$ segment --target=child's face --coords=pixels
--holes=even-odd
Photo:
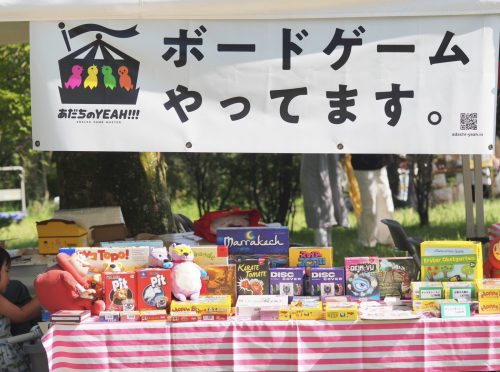
[[[9,269],[10,269],[6,263],[4,263],[0,269],[0,293],[4,293],[6,291],[9,280]]]

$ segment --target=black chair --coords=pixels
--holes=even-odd
[[[408,236],[402,225],[398,222],[394,220],[388,219],[382,219],[381,222],[388,226],[391,236],[397,249],[408,252],[413,258],[417,266],[419,273],[421,268],[420,251],[420,244],[423,240],[416,238]]]

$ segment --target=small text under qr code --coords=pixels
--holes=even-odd
[[[460,130],[477,130],[477,113],[461,113],[460,116]]]

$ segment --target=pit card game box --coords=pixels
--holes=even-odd
[[[137,310],[146,310],[167,309],[171,302],[171,269],[150,268],[136,271],[137,293]]]
[[[236,265],[232,264],[226,264],[224,265],[211,265],[205,266],[205,270],[207,273],[207,277],[204,281],[206,289],[206,294],[211,295],[231,295],[231,305],[235,307],[237,294],[236,289]]]
[[[117,273],[109,272],[104,272],[102,275],[104,299],[106,307],[106,310],[119,311],[134,311],[137,307],[136,273],[128,272],[121,272]]]
[[[330,268],[320,267],[314,267],[310,269],[309,286],[309,295],[314,296],[343,296],[345,293],[345,272],[343,267],[334,267]]]
[[[482,247],[480,242],[466,241],[425,241],[421,243],[421,281],[439,281],[443,282],[452,281],[468,281],[481,280],[483,277],[483,270]]]
[[[333,267],[333,247],[290,247],[289,252],[289,267],[304,267],[306,270],[306,275],[309,275],[310,268],[315,267]]]
[[[236,274],[237,292],[238,296],[243,295],[268,295],[270,283],[269,278],[269,259],[240,259],[236,264]]]
[[[380,300],[380,291],[378,279],[379,261],[379,257],[345,257],[345,264],[346,295],[351,296],[351,299],[356,300],[364,300],[368,299],[373,300]]]
[[[387,258],[380,258],[380,264],[378,274],[378,279],[381,299],[387,296],[393,296],[398,297],[401,299],[412,299],[411,282],[417,280],[418,269],[414,260],[412,257],[389,257]]]
[[[289,232],[288,227],[283,226],[281,227],[235,227],[221,228],[217,229],[217,234],[216,241],[218,245],[228,246],[230,255],[276,254],[288,255],[289,246]]]
[[[300,296],[304,295],[304,281],[305,269],[296,267],[294,268],[269,268],[270,278],[270,294],[273,295]]]

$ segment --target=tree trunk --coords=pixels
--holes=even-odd
[[[413,166],[416,165],[417,169],[412,176],[414,176],[415,190],[417,202],[417,209],[420,219],[420,226],[428,226],[430,222],[429,219],[429,200],[432,182],[432,165],[433,155],[413,155]]]
[[[132,236],[141,233],[161,234],[174,231],[173,219],[170,202],[167,193],[166,171],[167,167],[159,153],[113,153],[91,152],[56,152],[53,157],[56,162],[60,197],[61,209],[102,207],[107,206],[120,206],[127,226]]]

